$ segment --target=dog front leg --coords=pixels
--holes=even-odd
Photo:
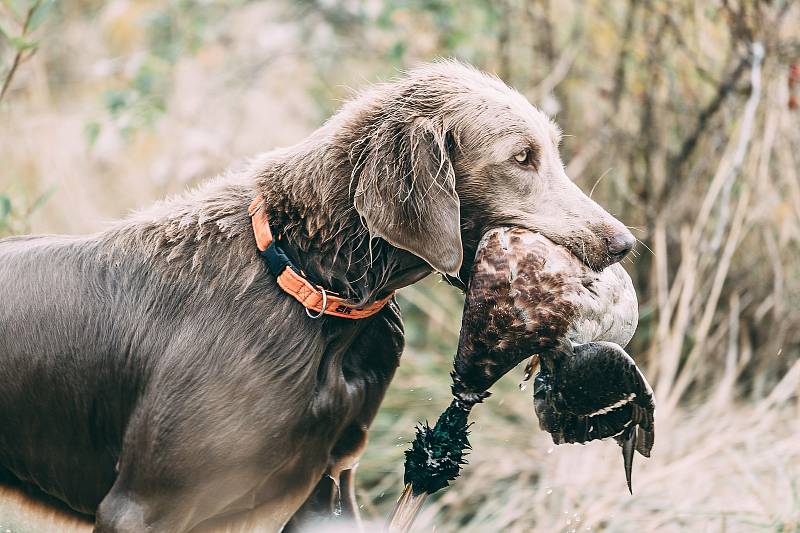
[[[291,533],[311,531],[323,524],[333,522],[344,522],[348,526],[348,530],[363,531],[361,519],[355,493],[355,468],[340,472],[338,483],[333,477],[326,475],[319,482],[312,493],[284,528],[283,533]]]
[[[331,520],[339,514],[340,488],[335,480],[330,475],[325,475],[318,483],[313,491],[300,508],[295,513],[283,529],[283,533],[292,533],[312,531],[321,525]]]
[[[341,472],[339,485],[340,495],[340,507],[342,517],[349,519],[361,530],[362,526],[359,508],[356,498],[355,487],[355,481],[356,467],[352,468]]]

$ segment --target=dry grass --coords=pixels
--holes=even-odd
[[[800,406],[796,400],[786,401],[797,391],[800,365],[796,365],[772,397],[747,406],[710,401],[682,407],[668,414],[657,411],[657,439],[651,460],[635,458],[633,497],[627,492],[619,447],[612,442],[554,447],[548,435],[539,430],[533,410],[530,390],[520,391],[521,369],[501,381],[488,403],[475,409],[470,462],[459,479],[430,504],[418,520],[419,531],[534,531],[538,532],[577,531],[702,531],[725,532],[754,531],[796,531],[800,526],[800,439]],[[434,419],[450,399],[439,380],[420,381],[419,375],[432,375],[430,355],[413,352],[406,355],[402,370],[383,406],[383,416],[371,433],[371,444],[361,464],[362,499],[372,502],[368,510],[374,516],[387,516],[402,484],[402,452],[413,437],[412,426],[417,419]],[[448,361],[441,360],[436,372],[444,373]]]
[[[537,426],[529,391],[518,391],[519,372],[500,382],[488,404],[476,408],[471,462],[455,485],[430,502],[419,522],[422,531],[738,531],[800,531],[800,364],[800,116],[786,104],[799,89],[787,83],[789,64],[800,58],[800,5],[788,2],[599,1],[403,2],[179,2],[84,0],[59,4],[35,36],[41,40],[40,50],[20,66],[0,107],[0,194],[14,201],[13,216],[0,232],[84,232],[97,230],[108,220],[218,172],[243,157],[303,138],[353,87],[394,74],[396,68],[441,55],[457,55],[501,74],[557,119],[568,134],[563,147],[568,172],[586,190],[632,227],[643,243],[627,266],[639,290],[642,320],[630,350],[655,386],[658,402],[654,456],[634,464],[634,497],[627,494],[619,451],[614,443],[554,447]],[[377,420],[360,471],[364,513],[380,522],[401,490],[402,456],[418,419],[433,419],[449,401],[448,374],[459,325],[461,296],[432,279],[402,292],[410,348]],[[0,37],[0,77],[15,52]],[[9,500],[5,499],[0,526],[10,521]],[[0,1],[0,25],[11,15]],[[765,45],[765,56],[759,59],[754,42]]]

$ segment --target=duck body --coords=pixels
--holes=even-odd
[[[452,392],[454,399],[433,427],[421,423],[411,447],[405,453],[405,488],[390,522],[390,530],[407,531],[427,494],[433,494],[458,476],[467,448],[470,409],[489,395],[488,388],[524,360],[535,361],[539,369],[534,382],[534,406],[541,428],[550,433],[555,443],[581,443],[613,436],[622,447],[629,489],[633,450],[648,456],[653,443],[653,393],[634,361],[622,348],[631,340],[638,322],[638,305],[631,279],[618,263],[597,273],[564,248],[534,232],[518,228],[501,227],[488,231],[479,242],[466,294],[457,354],[454,360]]]
[[[565,248],[536,233],[524,229],[502,227],[488,231],[479,244],[466,297],[458,349],[454,364],[453,389],[456,398],[471,404],[482,400],[493,383],[524,360],[530,358],[539,369],[534,381],[534,406],[541,428],[549,432],[556,444],[581,443],[612,437],[622,446],[629,486],[633,450],[648,457],[654,440],[654,405],[652,389],[633,360],[623,349],[634,335],[638,321],[638,303],[631,279],[618,263],[599,272],[592,270]]]

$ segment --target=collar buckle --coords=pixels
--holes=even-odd
[[[344,318],[357,319],[366,318],[379,312],[394,296],[394,292],[364,308],[355,308],[345,299],[332,292],[310,282],[302,272],[274,240],[262,197],[256,197],[250,205],[248,211],[250,217],[256,243],[261,255],[266,259],[269,268],[282,290],[297,300],[304,306],[307,316],[312,319],[319,319],[325,314]]]

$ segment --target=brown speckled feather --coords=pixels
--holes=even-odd
[[[629,277],[619,265],[614,265],[598,273],[587,267],[568,251],[536,233],[517,228],[500,228],[487,232],[478,247],[466,299],[455,366],[458,391],[482,392],[527,357],[552,351],[566,340],[581,344],[593,340],[603,340],[625,345],[633,334],[638,318],[636,297]]]

